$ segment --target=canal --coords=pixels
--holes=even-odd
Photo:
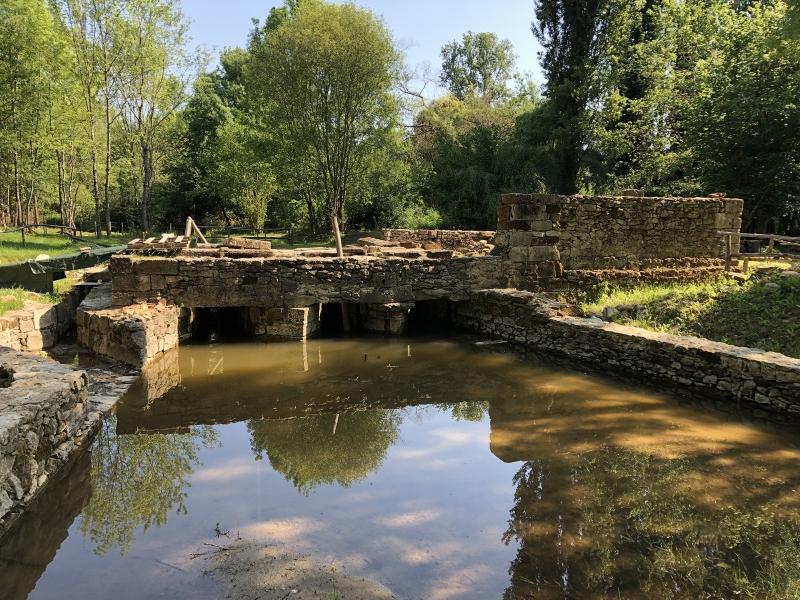
[[[800,437],[789,430],[763,427],[643,388],[521,359],[497,346],[483,347],[462,338],[321,339],[303,344],[213,344],[181,347],[154,377],[135,386],[104,425],[93,444],[40,498],[0,545],[0,599],[274,598],[467,600],[577,598],[795,598],[800,596]]]

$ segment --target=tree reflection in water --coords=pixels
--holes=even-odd
[[[703,465],[686,458],[662,458],[621,448],[606,447],[582,454],[571,464],[537,460],[524,463],[514,478],[517,489],[504,542],[519,541],[520,549],[510,568],[511,584],[503,596],[507,600],[526,598],[630,598],[787,599],[800,597],[800,523],[795,512],[783,510],[775,503],[707,505],[685,486],[688,480],[703,480]]]
[[[307,495],[317,486],[336,484],[345,488],[363,479],[380,467],[390,446],[397,441],[402,418],[398,411],[378,409],[338,414],[325,414],[277,420],[252,420],[248,422],[248,429],[251,435],[251,447],[257,459],[267,458],[275,471],[282,473],[302,494]]]
[[[218,444],[217,432],[210,426],[197,426],[180,433],[162,433],[119,435],[115,432],[116,418],[111,416],[104,422],[92,449],[91,464],[92,496],[82,514],[79,530],[95,544],[95,554],[104,555],[115,548],[124,555],[134,543],[136,529],[164,526],[171,510],[179,514],[186,514],[186,501],[189,478],[199,464],[198,451]]]

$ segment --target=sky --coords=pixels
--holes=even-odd
[[[412,72],[422,72],[428,65],[434,77],[438,76],[441,64],[440,49],[447,42],[458,39],[469,30],[476,32],[488,31],[512,42],[517,56],[518,71],[533,73],[537,83],[541,84],[542,78],[537,56],[540,48],[530,29],[533,13],[533,0],[356,0],[356,4],[370,9],[382,18],[392,32],[399,48],[405,53],[407,65]],[[264,21],[271,7],[282,4],[282,0],[183,0],[183,11],[191,22],[192,45],[201,45],[212,53],[212,65],[216,64],[219,51],[225,47],[244,46],[254,17]],[[425,90],[426,95],[435,95],[430,87]]]

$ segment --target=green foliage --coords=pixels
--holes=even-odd
[[[420,160],[431,167],[426,184],[426,193],[432,204],[443,214],[445,226],[455,228],[490,229],[496,224],[496,204],[498,192],[514,186],[515,166],[513,146],[515,118],[531,104],[511,102],[493,105],[475,96],[463,101],[451,96],[446,96],[434,102],[417,116],[415,123],[414,145]]]
[[[753,277],[741,286],[725,280],[717,283],[665,286],[648,286],[627,290],[610,291],[596,302],[582,306],[589,312],[601,312],[605,307],[632,306],[638,307],[634,316],[621,319],[623,323],[671,333],[699,336],[739,346],[754,347],[800,358],[800,278],[775,276],[771,277]]]
[[[266,123],[276,123],[285,144],[284,152],[304,162],[305,172],[313,176],[315,190],[324,192],[324,213],[343,221],[345,204],[348,199],[352,182],[363,168],[369,152],[377,146],[376,138],[395,125],[398,118],[398,107],[392,92],[400,73],[400,58],[387,29],[373,14],[352,4],[337,5],[315,0],[309,0],[299,4],[279,26],[263,35],[263,42],[252,47],[251,79],[254,91],[265,110]]]
[[[78,530],[95,545],[95,553],[103,555],[116,548],[123,555],[129,550],[135,539],[136,530],[141,527],[145,530],[165,525],[171,511],[181,514],[186,514],[185,502],[189,477],[199,463],[198,453],[200,449],[218,444],[217,433],[210,427],[195,427],[187,434],[149,434],[119,435],[115,433],[116,419],[112,417],[104,423],[92,451],[92,496],[82,514]]]
[[[251,435],[251,446],[257,458],[267,457],[273,469],[281,473],[301,492],[307,495],[315,488],[321,485],[337,485],[348,487],[361,480],[380,467],[389,448],[398,438],[401,418],[398,413],[387,410],[371,410],[337,415],[329,414],[290,419],[250,421],[247,425]]]
[[[546,519],[556,519],[550,495],[568,495],[572,511],[557,503],[559,528],[580,527],[576,547],[558,540],[558,571],[570,573],[563,585],[569,591],[591,592],[592,597],[702,598],[795,599],[800,593],[800,564],[796,559],[800,544],[796,519],[767,502],[740,505],[706,503],[687,487],[692,480],[714,475],[719,467],[689,458],[662,458],[612,446],[581,453],[570,467],[568,489],[541,491],[545,468],[566,467],[534,461],[526,463],[515,476],[517,491],[505,540],[519,539],[522,547],[511,568],[513,586],[506,591],[505,598],[527,597],[554,583],[547,578],[548,560],[541,560],[538,551],[551,548],[535,537],[551,526]]]
[[[747,200],[744,222],[759,231],[783,229],[800,213],[800,146],[797,142],[800,129],[800,42],[782,37],[787,7],[783,1],[765,5],[756,4],[746,12],[722,11],[721,26],[717,33],[717,51],[698,63],[700,89],[689,110],[687,139],[706,191],[724,191]]]
[[[499,40],[495,34],[488,32],[476,33],[470,32],[465,33],[461,42],[453,41],[444,46],[441,51],[442,61],[442,72],[440,80],[453,96],[463,101],[470,97],[478,97],[489,103],[504,99],[509,95],[508,82],[511,77],[515,60],[512,43],[507,40]]]

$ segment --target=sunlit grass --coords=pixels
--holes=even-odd
[[[726,279],[708,283],[662,286],[642,286],[629,290],[609,290],[596,301],[583,304],[581,308],[590,313],[601,313],[605,307],[624,308],[625,312],[614,318],[618,323],[669,333],[698,336],[739,346],[754,347],[800,358],[800,277],[782,277],[777,272],[769,276],[752,278],[744,282],[736,282]]]
[[[21,288],[0,288],[0,315],[4,314],[11,311],[22,309],[26,302],[30,301],[45,304],[59,302],[61,295],[60,291],[49,294],[42,294],[25,290]]]
[[[83,232],[84,239],[80,241],[75,241],[68,237],[55,233],[27,233],[23,245],[21,232],[17,231],[5,232],[0,229],[0,264],[27,261],[43,254],[53,257],[61,256],[78,252],[82,247],[91,246],[97,242],[107,245],[124,245],[130,238],[129,234],[114,233],[110,238],[105,236],[98,239],[89,233]]]

